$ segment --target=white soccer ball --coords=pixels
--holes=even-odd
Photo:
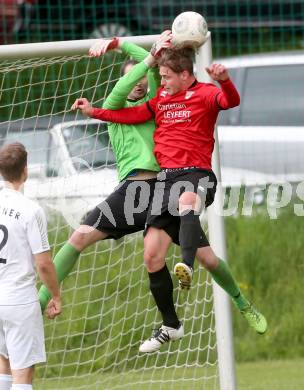
[[[197,48],[206,42],[207,38],[208,28],[206,21],[203,16],[196,12],[188,11],[180,14],[174,19],[172,26],[172,42],[174,46],[179,48],[188,46],[192,47]]]

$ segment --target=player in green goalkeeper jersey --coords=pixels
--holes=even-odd
[[[63,280],[73,268],[82,250],[98,241],[109,238],[118,239],[128,234],[143,230],[145,226],[148,206],[153,196],[156,177],[159,167],[153,153],[153,135],[155,128],[154,120],[139,125],[130,125],[110,124],[108,128],[113,150],[116,156],[120,183],[113,193],[90,213],[82,225],[74,231],[67,243],[59,250],[54,260],[59,281]],[[126,42],[120,42],[117,38],[110,40],[100,40],[96,46],[90,49],[90,55],[100,55],[111,49],[119,48],[135,60],[126,62],[121,70],[124,75],[116,84],[104,103],[105,108],[117,109],[137,105],[148,100],[155,95],[160,82],[158,69],[151,66],[156,62],[150,53],[134,44]],[[140,192],[136,191],[131,206],[125,203],[127,194],[132,193],[135,181],[145,182]],[[50,297],[50,293],[43,285],[38,292],[42,310],[44,310]],[[157,43],[158,50],[165,47],[170,37],[170,33],[164,32]],[[147,207],[143,210],[138,210],[136,206],[142,198],[147,200]],[[141,62],[134,66],[136,60]],[[174,310],[173,299],[172,304]]]

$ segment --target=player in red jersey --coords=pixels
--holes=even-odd
[[[251,326],[261,335],[267,328],[266,319],[243,296],[226,263],[216,257],[200,225],[199,214],[204,206],[208,207],[213,201],[216,188],[216,178],[211,168],[211,160],[214,144],[214,127],[219,112],[239,105],[240,99],[225,67],[219,64],[213,64],[207,70],[211,78],[220,84],[220,88],[212,84],[201,83],[196,80],[193,71],[192,49],[177,50],[167,49],[162,54],[158,62],[160,69],[162,87],[158,91],[157,96],[140,106],[115,111],[93,108],[85,99],[79,99],[77,103],[83,114],[100,119],[120,123],[140,123],[155,117],[156,127],[154,135],[154,152],[162,170],[158,176],[158,183],[149,209],[145,234],[145,261],[149,274],[151,286],[158,283],[158,288],[151,289],[158,307],[162,313],[166,294],[165,288],[159,288],[159,282],[163,277],[165,282],[165,256],[172,241],[181,243],[183,262],[175,265],[175,272],[183,286],[191,283],[195,255],[200,263],[209,271],[216,282],[229,294]],[[180,338],[183,334],[182,328],[175,314],[170,326],[162,326],[154,336],[141,345],[140,352],[150,352],[157,350],[164,342]]]

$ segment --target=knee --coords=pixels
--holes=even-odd
[[[69,242],[76,250],[81,251],[87,246],[86,237],[87,239],[87,234],[83,232],[75,231],[73,232],[73,233],[69,240]]]
[[[196,193],[187,191],[180,196],[179,201],[179,207],[180,211],[182,211],[186,209],[192,209],[199,210],[200,206],[200,199],[198,195]]]
[[[165,264],[165,260],[161,255],[160,257],[159,253],[156,248],[150,247],[145,247],[144,252],[144,262],[148,272],[151,273],[156,272],[163,268]]]

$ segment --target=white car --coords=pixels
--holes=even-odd
[[[249,185],[280,182],[284,181],[299,182],[304,180],[304,74],[304,51],[298,52],[278,53],[242,56],[218,61],[228,67],[232,78],[241,96],[241,103],[239,107],[221,113],[218,127],[223,185],[227,186],[244,184]]]
[[[83,216],[109,195],[114,189],[118,183],[118,177],[116,169],[116,161],[110,146],[106,123],[91,119],[62,122],[63,117],[43,118],[12,122],[8,125],[1,125],[2,141],[6,143],[16,141],[23,143],[28,151],[29,178],[25,184],[24,191],[25,195],[38,201],[52,210],[56,210],[62,214],[70,225],[76,227]]]

